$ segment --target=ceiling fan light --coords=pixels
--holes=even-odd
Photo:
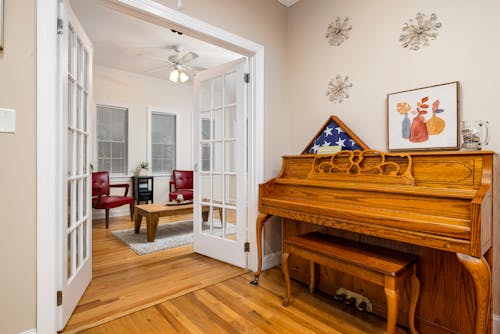
[[[182,83],[186,82],[189,78],[189,76],[185,73],[183,71],[179,71],[180,75],[180,80]]]
[[[175,69],[171,71],[169,76],[169,80],[173,82],[178,82],[179,76],[179,71],[176,69]]]

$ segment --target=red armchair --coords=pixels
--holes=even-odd
[[[169,197],[170,201],[174,201],[180,193],[183,195],[184,200],[188,201],[193,199],[193,171],[189,170],[173,170],[173,181],[170,181],[170,190]]]
[[[106,230],[109,225],[109,209],[129,204],[130,208],[130,217],[133,221],[134,201],[134,197],[127,196],[129,188],[129,184],[109,184],[109,172],[94,172],[92,175],[92,208],[97,209],[104,209],[106,213]],[[126,188],[123,196],[110,195],[110,188]]]

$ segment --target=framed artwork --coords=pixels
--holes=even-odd
[[[388,151],[435,150],[451,150],[459,148],[459,81],[399,92],[387,94],[388,147]]]
[[[3,50],[4,46],[4,0],[0,0],[0,51]]]

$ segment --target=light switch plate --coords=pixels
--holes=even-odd
[[[15,133],[16,117],[16,112],[14,109],[10,109],[0,108],[0,133]]]

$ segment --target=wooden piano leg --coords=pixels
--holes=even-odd
[[[288,306],[291,299],[291,285],[289,267],[288,263],[289,255],[290,255],[289,250],[287,246],[285,246],[283,250],[282,259],[282,263],[285,282],[286,287],[287,291],[286,290],[286,295],[283,301],[283,306]]]
[[[409,309],[409,328],[411,334],[417,334],[419,333],[415,326],[415,316],[417,303],[420,292],[420,282],[417,276],[417,264],[413,264],[413,272],[411,278],[410,277],[411,295]]]
[[[255,279],[249,283],[253,285],[258,285],[259,278],[262,268],[262,232],[265,222],[272,216],[268,214],[264,214],[260,213],[257,219],[256,226],[256,238],[257,242],[258,262],[258,269],[256,273],[255,274]]]
[[[310,293],[314,293],[316,289],[316,265],[313,261],[309,261],[310,271],[310,280],[309,289]]]
[[[482,334],[487,332],[488,324],[490,303],[491,281],[491,275],[490,268],[484,257],[478,258],[463,254],[457,253],[457,258],[470,274],[473,280],[475,289],[476,305],[475,328],[475,334]]]

